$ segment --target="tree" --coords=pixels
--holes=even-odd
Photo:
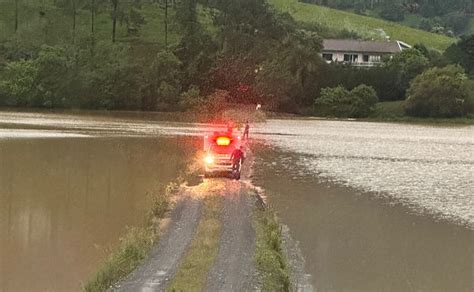
[[[379,100],[375,91],[372,87],[363,84],[350,91],[341,86],[333,88],[323,88],[321,91],[321,97],[315,100],[315,107],[318,114],[340,117],[362,118],[367,117],[373,112],[375,105]]]
[[[76,35],[77,17],[78,10],[84,8],[87,0],[56,0],[55,5],[61,8],[65,11],[65,13],[71,16],[72,22],[71,26],[72,30],[72,39],[73,43],[74,43],[76,39]]]
[[[37,63],[33,60],[19,60],[7,64],[0,82],[0,89],[6,96],[8,100],[4,103],[8,106],[27,106],[30,102],[35,85],[36,78],[38,73]]]
[[[19,19],[18,10],[18,1],[20,0],[15,0],[15,25],[14,23],[15,34],[18,30],[18,24],[19,20],[18,17]]]
[[[389,70],[393,70],[398,72],[398,76],[396,80],[394,80],[402,91],[405,92],[408,88],[411,80],[421,73],[427,68],[429,67],[429,60],[424,56],[422,52],[416,49],[407,49],[396,55],[386,61],[386,66]]]
[[[461,65],[468,73],[474,76],[474,35],[469,35],[471,36],[466,36],[461,38],[457,43],[452,45],[445,51],[444,56],[453,63]]]
[[[404,104],[405,110],[408,115],[420,117],[449,118],[462,116],[465,111],[469,94],[468,80],[462,68],[458,66],[450,65],[443,68],[432,68],[421,74],[414,79],[408,92],[408,97]]]
[[[166,105],[177,105],[179,101],[179,92],[181,92],[181,82],[182,78],[181,67],[182,64],[178,57],[171,52],[167,51],[161,51],[156,55],[149,68],[147,68],[142,81],[142,109],[149,110],[155,110],[158,105],[162,106]]]
[[[395,2],[388,2],[390,3],[383,7],[380,13],[380,16],[385,19],[392,21],[401,21],[405,18],[404,13],[403,7],[399,4]]]
[[[119,0],[111,0],[113,9],[112,14],[112,42],[115,43],[116,39],[116,27],[118,15]]]

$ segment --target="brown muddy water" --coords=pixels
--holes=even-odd
[[[94,273],[106,254],[106,249],[116,244],[128,226],[142,224],[151,193],[160,191],[184,169],[184,160],[189,143],[187,138],[145,137],[114,135],[102,129],[73,131],[55,130],[53,125],[47,130],[32,129],[32,124],[39,124],[46,119],[42,117],[25,125],[0,125],[0,291],[74,291]],[[80,118],[75,118],[80,123]]]
[[[474,291],[474,162],[474,127],[439,127],[370,123],[303,120],[283,121],[273,120],[258,128],[261,145],[256,153],[254,184],[262,187],[293,238],[298,241],[315,291]]]
[[[251,126],[251,137],[262,143],[257,152],[253,182],[263,188],[293,238],[298,242],[314,287],[318,291],[473,291],[474,235],[474,127],[438,127],[352,122],[297,120],[270,120],[265,124]],[[196,137],[212,130],[210,125],[167,121],[160,114],[109,113],[75,114],[0,112],[0,291],[16,291],[45,290],[53,291],[76,290],[97,267],[104,255],[104,247],[115,244],[127,225],[139,224],[147,203],[146,194],[174,178],[182,167],[184,158],[199,147]]]

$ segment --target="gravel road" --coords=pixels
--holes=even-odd
[[[172,213],[170,226],[160,239],[158,243],[153,249],[151,253],[142,266],[141,266],[115,287],[113,291],[163,291],[176,272],[183,257],[188,247],[194,236],[199,219],[202,202],[185,193]]]
[[[255,246],[255,233],[252,226],[252,210],[255,200],[249,196],[248,190],[242,183],[235,181],[228,181],[226,184],[226,191],[224,202],[224,207],[222,216],[223,226],[223,230],[218,255],[216,261],[210,271],[206,283],[206,291],[253,291],[257,288],[255,279],[256,271],[253,264],[253,257]]]

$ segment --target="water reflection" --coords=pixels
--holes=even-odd
[[[429,215],[423,215],[413,212],[396,200],[369,193],[362,193],[350,188],[328,182],[308,173],[301,172],[297,162],[302,156],[261,147],[257,154],[257,160],[255,166],[255,183],[265,188],[270,201],[277,211],[283,222],[289,226],[291,235],[298,241],[306,262],[307,272],[311,273],[313,286],[322,291],[473,291],[474,232],[467,228],[444,221],[438,221]]]
[[[158,190],[169,181],[175,178],[182,167],[186,142],[181,139],[131,138],[97,138],[93,139],[40,139],[0,140],[0,291],[53,290],[57,291],[74,290],[97,268],[97,264],[103,256],[103,247],[116,243],[125,226],[141,223],[147,201],[147,193]]]

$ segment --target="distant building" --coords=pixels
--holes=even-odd
[[[382,61],[382,57],[399,53],[405,49],[411,48],[412,47],[402,41],[391,42],[352,40],[327,39],[323,41],[323,51],[322,56],[328,63],[337,62],[349,64],[355,66],[370,67],[379,65]]]

